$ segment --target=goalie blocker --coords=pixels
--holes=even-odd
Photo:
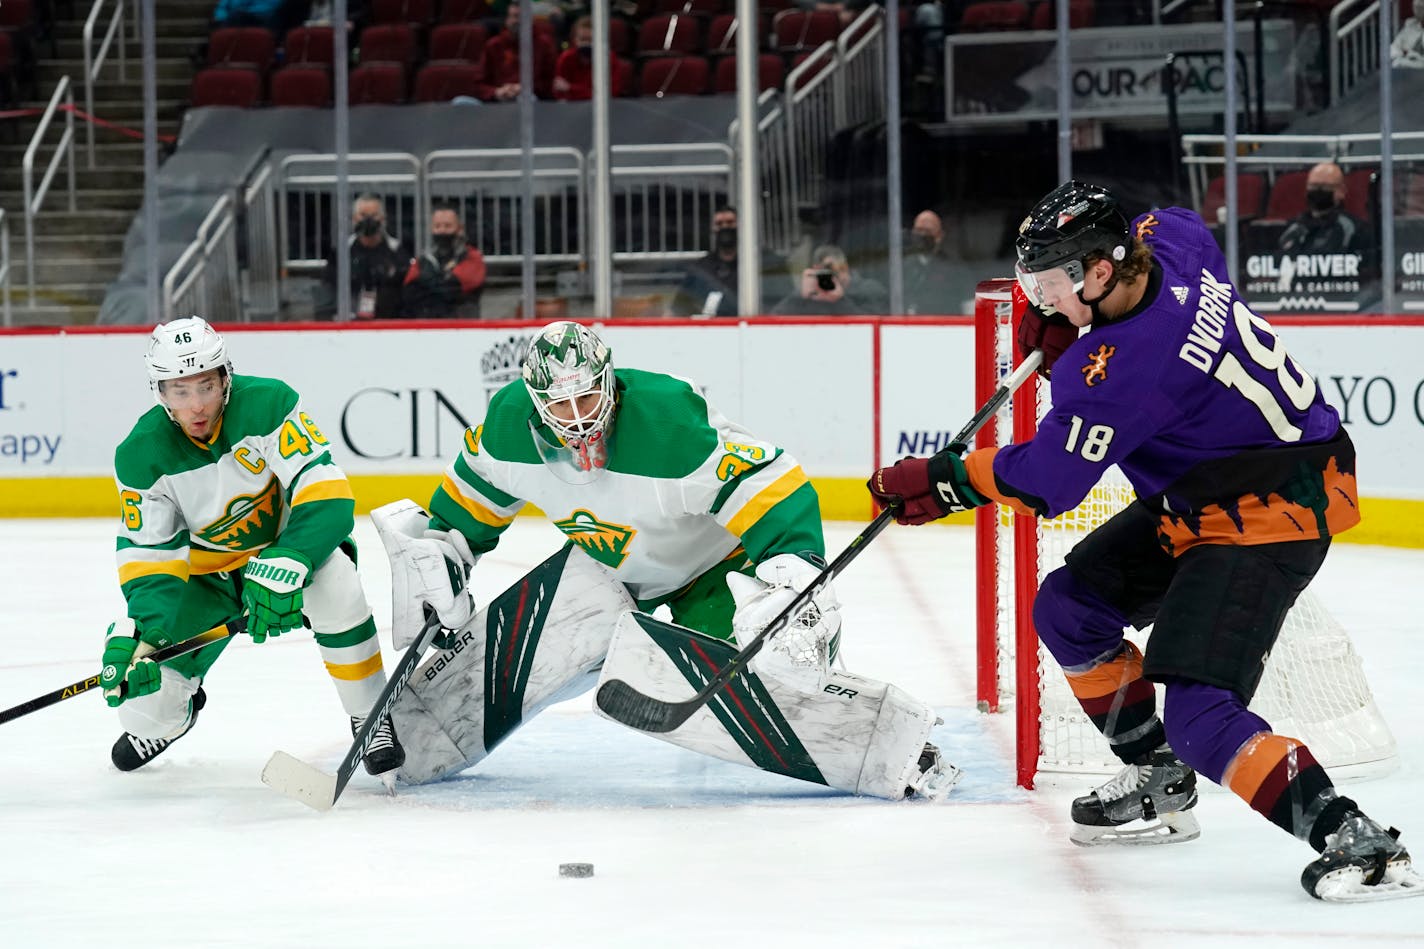
[[[391,711],[408,756],[397,778],[411,785],[437,780],[477,764],[513,731],[544,708],[590,690],[602,675],[621,678],[653,696],[682,697],[697,690],[737,653],[735,645],[637,612],[632,598],[612,573],[570,544],[539,565],[447,638],[450,647],[429,657],[416,671]],[[842,672],[810,680],[803,675],[785,677],[752,667],[678,729],[658,738],[711,756],[859,794],[898,799],[913,791],[934,799],[947,793],[959,773],[927,748],[928,734],[937,720],[931,708],[889,684]],[[439,585],[409,573],[433,569],[419,554],[420,538],[390,536],[398,527],[410,532],[418,520],[384,509],[372,515],[392,558],[393,590],[418,591]],[[410,609],[409,602],[396,604],[397,615]]]

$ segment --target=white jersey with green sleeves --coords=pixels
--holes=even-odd
[[[122,512],[117,544],[118,572],[130,614],[142,629],[153,626],[167,629],[189,576],[237,570],[256,552],[273,544],[298,550],[319,565],[354,527],[354,499],[345,475],[331,460],[325,435],[302,409],[297,393],[280,380],[234,375],[230,398],[211,441],[205,445],[186,436],[158,405],[143,415],[115,452],[115,473]]]
[[[789,454],[722,417],[686,380],[645,370],[617,369],[618,404],[612,425],[607,467],[588,484],[569,484],[541,462],[535,442],[538,419],[531,397],[520,380],[503,387],[492,399],[484,423],[466,432],[464,445],[431,500],[432,527],[459,530],[477,553],[494,549],[500,534],[525,503],[535,504],[567,537],[612,570],[644,607],[667,599],[742,547],[753,564],[780,553],[824,555],[818,498],[804,471]]]

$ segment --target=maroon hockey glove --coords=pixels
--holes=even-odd
[[[1043,352],[1043,360],[1038,372],[1045,378],[1051,378],[1051,366],[1078,337],[1080,330],[1060,314],[1046,315],[1028,302],[1017,282],[1012,289],[1014,318],[1018,320],[1017,339],[1021,353],[1025,358],[1035,350]]]
[[[906,457],[887,467],[878,469],[866,484],[875,500],[884,506],[894,508],[896,521],[901,524],[918,525],[961,511],[989,503],[989,499],[984,497],[972,487],[960,453],[965,449],[961,444],[953,446],[928,458]]]

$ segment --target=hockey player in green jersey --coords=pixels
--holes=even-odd
[[[660,635],[686,644],[672,650],[713,664],[757,634],[821,573],[824,551],[818,496],[804,471],[789,453],[725,418],[689,382],[666,374],[614,366],[610,350],[592,330],[563,320],[539,331],[521,362],[522,377],[494,394],[482,424],[472,427],[421,518],[395,538],[382,509],[372,513],[393,562],[393,637],[398,647],[418,635],[427,607],[438,613],[455,649],[415,676],[394,711],[411,754],[402,779],[420,783],[478,762],[507,732],[508,723],[526,720],[549,698],[590,687],[578,678],[614,666],[620,642],[639,652],[638,667],[666,673],[669,688],[687,688],[688,682],[654,643]],[[757,688],[776,680],[751,703],[788,718],[763,729],[756,720],[724,726],[711,718],[667,739],[719,757],[862,793],[891,797],[943,793],[958,775],[925,740],[936,718],[930,708],[886,684],[830,670],[842,625],[835,591],[825,588],[753,660]],[[549,580],[544,564],[529,575],[507,611],[498,598],[488,609],[489,623],[471,622],[472,604],[457,577],[498,544],[501,535],[526,502],[537,506],[581,554],[568,559],[561,580]],[[593,594],[571,594],[576,582],[601,590],[600,576],[616,587],[622,606],[589,607]],[[747,734],[789,735],[794,747],[738,746]],[[827,699],[831,676],[845,676],[847,701]],[[665,606],[671,625],[648,615]]]
[[[225,639],[158,667],[146,654],[243,614],[254,642],[302,627],[305,616],[355,732],[386,683],[373,617],[345,544],[354,525],[354,499],[344,473],[333,463],[323,433],[302,409],[297,393],[279,380],[233,374],[223,337],[196,315],[155,327],[144,359],[157,406],[144,414],[115,452],[115,473],[122,508],[116,559],[128,616],[110,625],[103,653],[102,686],[125,731],[112,748],[113,765],[126,772],[145,765],[191,729],[206,700],[201,681],[229,641]],[[365,757],[366,770],[377,775],[399,768],[405,755],[388,720]]]

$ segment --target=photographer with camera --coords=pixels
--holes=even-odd
[[[812,253],[810,265],[802,273],[799,292],[786,296],[771,312],[776,315],[809,315],[813,316],[856,315],[877,312],[875,307],[869,306],[849,294],[852,274],[844,252],[836,245],[827,244],[817,247]]]

